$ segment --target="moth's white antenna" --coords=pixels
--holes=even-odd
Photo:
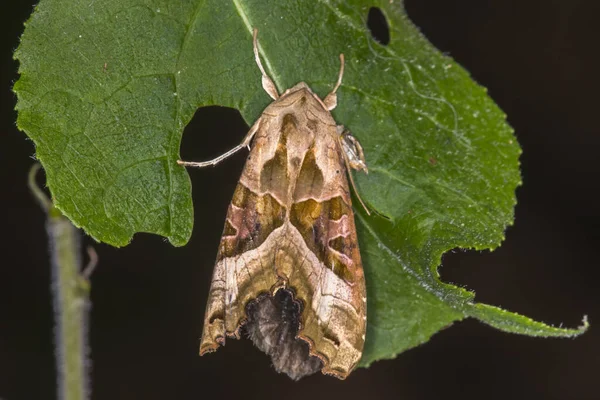
[[[339,55],[340,61],[340,69],[338,77],[338,79],[334,88],[332,91],[332,93],[336,93],[337,90],[340,86],[341,85],[344,72],[344,68],[345,62],[344,54],[343,53]]]
[[[257,28],[254,28],[253,33],[253,48],[256,62],[261,72],[262,76],[262,84],[263,88],[267,93],[271,97],[275,100],[277,100],[279,96],[275,85],[264,69],[261,62],[258,49],[258,43],[257,34],[258,32]]]
[[[226,159],[245,147],[250,150],[249,144],[257,131],[261,122],[262,118],[259,118],[252,127],[242,142],[242,143],[223,154],[211,160],[200,162],[194,162],[178,160],[177,164],[187,167],[193,167],[200,168],[209,166],[213,166]],[[261,62],[258,50],[258,42],[257,35],[258,31],[255,27],[253,31],[253,49],[256,62],[262,74],[262,84],[265,91],[275,100],[279,97],[277,90],[274,83],[266,73]]]
[[[336,92],[342,83],[342,79],[344,74],[344,69],[345,59],[343,54],[340,54],[339,59],[340,57],[340,64],[341,62],[338,78],[333,90],[326,96],[323,102],[328,110],[334,109],[337,105],[337,97]]]

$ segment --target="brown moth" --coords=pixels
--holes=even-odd
[[[303,82],[279,95],[275,86],[264,70],[258,52],[257,31],[254,30],[254,51],[256,62],[262,74],[262,87],[274,100],[264,111],[240,145],[213,160],[202,162],[178,161],[180,165],[198,167],[214,165],[252,143],[252,147],[229,208],[213,274],[200,347],[200,355],[214,351],[229,337],[239,338],[243,327],[256,346],[271,356],[275,369],[296,379],[320,371],[344,380],[361,359],[366,333],[366,290],[347,176],[353,184],[350,168],[367,172],[363,151],[358,141],[334,121],[330,112],[337,104],[336,92],[343,77],[344,57],[340,55],[341,66],[338,80],[333,90],[322,100]]]

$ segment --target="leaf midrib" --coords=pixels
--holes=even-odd
[[[277,88],[282,89],[282,85],[271,63],[269,58],[258,40],[258,51],[264,62],[266,67],[266,71],[274,82]],[[253,37],[253,31],[255,27],[251,22],[245,9],[240,0],[233,0],[233,3],[243,23],[251,37]]]

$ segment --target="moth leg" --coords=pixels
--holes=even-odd
[[[323,102],[328,110],[333,110],[337,105],[337,97],[336,92],[340,85],[341,85],[344,72],[344,66],[345,62],[343,54],[340,54],[340,69],[337,82],[336,83],[333,90],[326,96]]]
[[[338,125],[337,128],[339,135],[340,133],[342,147],[343,151],[347,154],[349,164],[351,168],[357,170],[361,170],[368,174],[368,169],[366,165],[363,148],[355,137],[351,135],[351,133],[342,125]]]
[[[253,49],[256,62],[261,72],[262,76],[262,84],[263,88],[272,99],[277,100],[279,96],[276,87],[274,83],[265,71],[262,65],[259,54],[258,47],[258,41],[257,36],[258,30],[254,27],[253,34]]]
[[[258,130],[262,118],[259,118],[250,130],[241,143],[232,149],[221,155],[211,160],[206,161],[202,162],[192,162],[177,160],[177,164],[187,167],[195,167],[200,168],[209,166],[213,166],[224,160],[237,152],[242,149],[246,147],[249,149],[249,145],[253,137]]]
[[[368,215],[370,215],[369,209],[367,208],[358,191],[353,177],[351,169],[357,170],[361,170],[368,174],[368,171],[362,147],[356,138],[353,137],[342,125],[338,125],[337,128],[340,134],[339,139],[343,157],[351,184],[356,196]]]

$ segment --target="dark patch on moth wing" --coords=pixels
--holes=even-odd
[[[357,319],[358,316],[349,312],[347,308],[335,306],[337,316],[336,320],[337,324],[335,331],[350,331],[356,328],[356,326],[360,323]],[[364,345],[364,338],[360,335],[346,336],[354,347],[362,349]],[[324,333],[324,336],[330,340],[339,342],[339,338],[324,325],[322,325]]]
[[[293,201],[296,202],[302,199],[310,198],[317,199],[321,197],[324,185],[324,175],[320,168],[316,162],[314,147],[311,147],[307,152],[301,166],[294,190]]]
[[[244,328],[249,337],[258,348],[270,356],[276,370],[287,375],[296,380],[319,371],[323,368],[323,362],[318,358],[309,354],[309,346],[305,341],[296,338],[300,324],[300,318],[303,308],[301,302],[294,299],[293,291],[285,289],[279,289],[273,296],[266,294],[261,295],[246,306],[247,321]]]
[[[218,320],[223,320],[224,322],[225,317],[224,313],[222,311],[220,312],[216,312],[211,315],[208,322],[209,324],[213,324],[214,322]]]
[[[354,221],[351,206],[347,205],[339,195],[327,201],[318,202],[311,199],[293,204],[290,210],[290,222],[301,234],[307,246],[327,268],[331,270],[339,277],[345,281],[351,283],[355,282],[355,277],[348,263],[353,261],[357,253],[358,246],[356,236],[351,233],[345,236],[341,236],[340,232],[335,230],[340,228],[343,215],[347,216],[347,223]],[[347,257],[340,257],[341,253]]]
[[[318,202],[312,199],[309,199],[305,201],[293,203],[290,209],[290,223],[299,231],[310,251],[314,253],[318,259],[324,262],[326,258],[326,245],[327,241],[326,234],[327,222],[326,217],[327,213],[323,213],[323,208],[328,208],[328,202]]]
[[[281,149],[278,147],[275,156],[264,164],[263,168],[260,175],[260,188],[261,192],[270,192],[276,195],[280,199],[284,202],[287,195],[287,189],[289,186],[289,180],[287,172],[287,151],[285,148]]]
[[[334,221],[341,220],[342,216],[347,215],[353,219],[353,214],[350,206],[345,203],[339,195],[329,200],[330,207],[329,208],[329,218]]]
[[[339,236],[331,237],[335,234],[332,232],[329,236],[330,238],[327,244],[328,248],[336,251],[328,251],[328,262],[326,266],[331,269],[339,277],[345,281],[351,283],[355,281],[354,275],[351,271],[346,262],[354,260],[355,255],[358,251],[358,244],[354,229],[349,229],[347,235],[342,235],[338,232]],[[346,204],[340,196],[330,199],[329,217],[331,221],[337,221],[342,224],[342,217],[347,215],[347,223],[353,223],[353,213],[350,205]],[[341,258],[338,254],[346,255],[347,259]]]
[[[338,337],[335,334],[332,329],[330,329],[328,325],[324,325],[320,328],[323,330],[323,336],[327,339],[333,342],[334,346],[339,347],[340,345],[340,341]]]
[[[287,137],[292,134],[297,130],[298,121],[296,117],[293,113],[289,113],[284,115],[282,119],[281,131],[282,133],[279,142],[280,145],[287,146]]]
[[[330,254],[328,267],[340,278],[349,283],[354,283],[355,279],[354,275],[347,266],[344,259],[341,259],[335,252],[331,252]],[[346,256],[351,259],[354,252],[357,247],[357,243],[350,237],[339,236],[328,241],[328,247]]]
[[[316,120],[309,118],[307,118],[307,122],[306,123],[307,129],[311,131],[317,133],[318,123]]]
[[[293,134],[297,129],[297,118],[292,114],[286,114],[282,120],[281,130],[277,147],[275,154],[272,159],[265,162],[260,174],[260,188],[261,192],[271,192],[285,203],[289,185],[287,146],[287,140],[289,135]]]
[[[274,197],[267,193],[261,196],[252,192],[242,184],[237,185],[228,213],[217,260],[221,260],[227,257],[231,257],[256,248],[261,245],[274,230],[283,225],[287,211]]]
[[[237,231],[229,221],[230,220],[226,220],[225,223],[225,225],[222,236],[227,237],[236,235]]]

